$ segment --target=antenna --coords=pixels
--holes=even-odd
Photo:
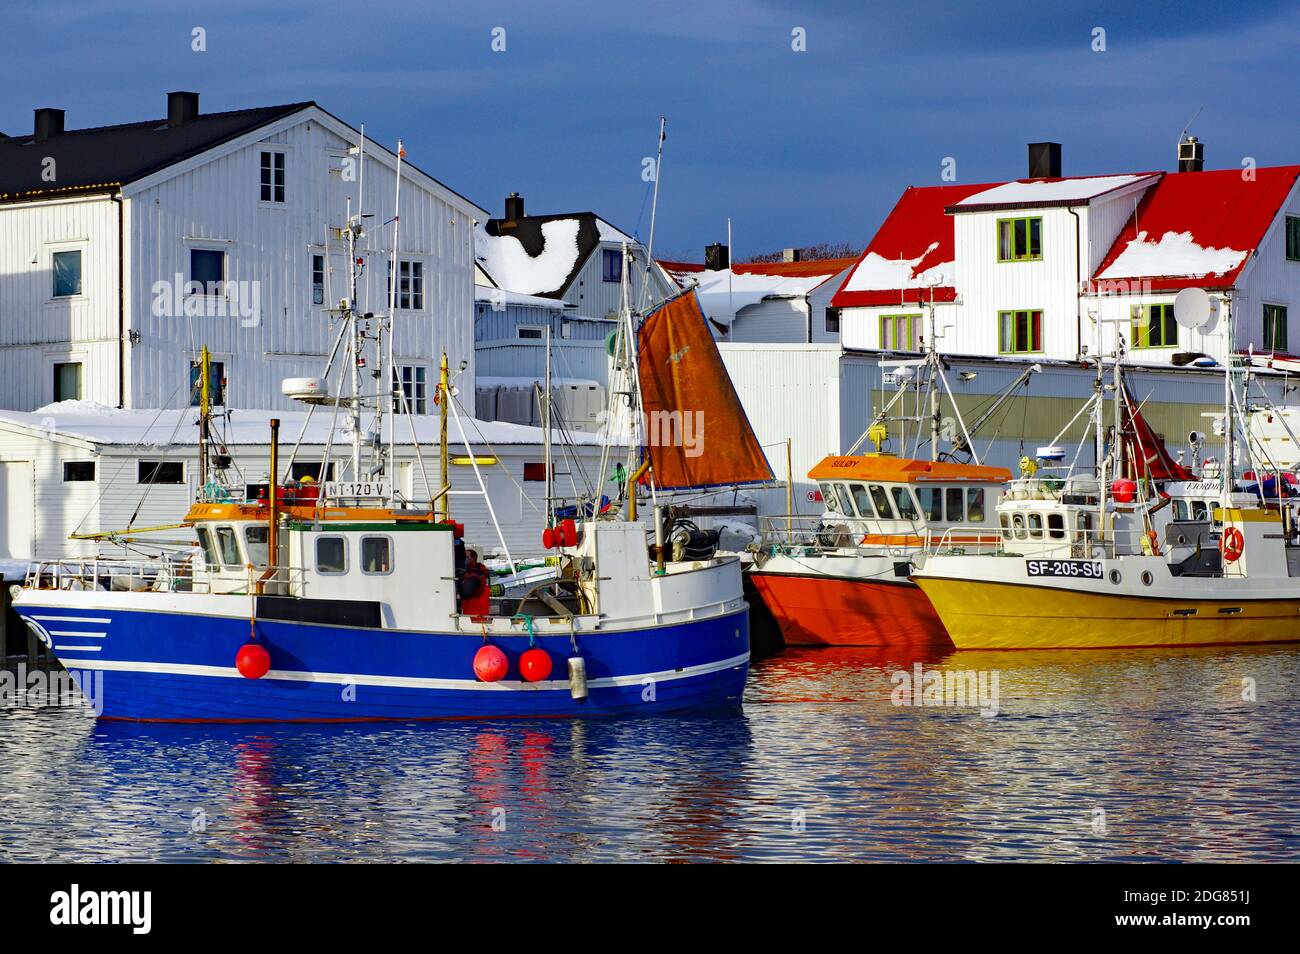
[[[657,205],[662,166],[663,148],[666,137],[666,118],[661,114],[658,141],[649,235],[647,249],[647,256],[644,279],[640,297],[639,308],[644,308],[648,301],[651,271],[654,264],[653,253],[657,212]],[[626,248],[623,255],[626,259]]]
[[[1192,125],[1203,109],[1203,106],[1200,106],[1184,126],[1179,136],[1178,143],[1181,144]]]

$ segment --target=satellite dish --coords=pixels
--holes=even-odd
[[[1201,329],[1208,325],[1212,317],[1212,306],[1208,294],[1201,288],[1189,287],[1178,292],[1174,300],[1174,312],[1177,323],[1184,328],[1193,329]]]

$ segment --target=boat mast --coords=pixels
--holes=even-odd
[[[545,369],[543,403],[544,452],[545,482],[544,486],[546,525],[550,527],[553,523],[552,435],[551,399],[552,393],[552,370],[551,327],[548,319],[545,335]]]
[[[927,307],[929,323],[927,346],[930,379],[931,441],[931,461],[939,461],[939,443],[941,428],[941,406],[938,386],[939,368],[939,358],[937,349],[935,307],[933,299],[933,291],[931,291],[931,298]]]
[[[445,350],[441,355],[438,394],[441,413],[440,430],[440,479],[442,483],[442,489],[439,495],[442,501],[442,517],[444,521],[450,520],[450,488],[448,434],[449,404],[450,400],[448,359]]]
[[[389,271],[388,337],[385,360],[381,360],[379,394],[384,394],[386,376],[390,407],[385,409],[383,398],[379,399],[377,433],[382,436],[382,423],[385,410],[389,410],[389,438],[387,454],[387,465],[395,470],[395,437],[398,390],[402,389],[401,403],[405,406],[404,384],[397,377],[394,362],[394,348],[396,309],[396,295],[400,274],[398,253],[400,229],[400,197],[402,177],[402,161],[405,155],[403,141],[399,139],[397,145],[396,181],[394,206],[392,250]],[[390,474],[388,507],[396,506],[396,483]],[[411,414],[411,408],[406,407],[406,413]]]
[[[211,365],[209,349],[206,344],[201,349],[199,363],[200,376],[199,459],[200,494],[209,481],[209,463],[208,444],[211,415],[210,382]]]
[[[1224,365],[1225,369],[1224,382],[1224,450],[1220,476],[1221,490],[1221,505],[1225,510],[1231,505],[1230,497],[1234,481],[1233,474],[1235,464],[1234,457],[1234,436],[1235,428],[1233,410],[1234,397],[1233,368],[1233,319],[1230,296],[1225,293],[1222,300],[1226,311],[1224,326]]]

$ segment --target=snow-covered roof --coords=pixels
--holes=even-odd
[[[1144,173],[1089,177],[1025,179],[996,185],[970,195],[954,204],[953,211],[970,211],[1003,208],[1047,207],[1064,204],[1082,204],[1109,193],[1145,182],[1152,184],[1157,174]]]
[[[683,289],[696,282],[696,291],[704,315],[716,321],[729,322],[732,317],[746,307],[768,299],[803,298],[820,286],[840,274],[854,262],[852,258],[790,262],[736,264],[727,269],[709,270],[701,264],[664,261],[658,262],[664,271]]]
[[[519,387],[530,388],[535,384],[544,384],[544,376],[479,376],[475,378],[476,387]],[[591,379],[568,377],[561,377],[553,375],[551,379],[552,387],[581,387],[597,388],[602,386],[601,382]]]
[[[562,298],[573,282],[578,272],[601,243],[638,244],[634,239],[592,212],[582,212],[562,215],[526,216],[513,220],[491,219],[475,228],[475,256],[478,266],[498,288],[526,295],[554,298]]]
[[[538,307],[554,310],[562,310],[568,305],[564,302],[556,299],[521,293],[504,289],[475,284],[474,289],[476,302],[481,303],[509,305],[511,304]]]
[[[1142,198],[1093,276],[1094,283],[1139,281],[1152,290],[1174,290],[1185,287],[1231,288],[1283,208],[1300,174],[1300,165],[1255,169],[1251,178],[1238,169],[1165,174]]]
[[[0,425],[10,425],[45,435],[79,439],[97,444],[132,447],[139,445],[141,456],[147,456],[151,447],[197,445],[198,409],[118,409],[83,400],[55,403],[30,412],[0,411]],[[283,446],[291,446],[300,436],[308,411],[232,410],[215,423],[222,442],[234,446],[254,446],[270,444],[269,420],[274,417],[281,420],[280,438]],[[539,428],[503,422],[482,422],[462,414],[463,433],[453,415],[449,428],[453,445],[463,445],[465,435],[471,445],[541,445],[545,433]],[[333,408],[321,407],[314,412],[303,436],[303,444],[322,447],[332,435],[335,446],[344,446],[352,441],[341,412],[336,421]],[[397,445],[412,445],[411,422],[415,424],[416,438],[425,450],[439,442],[440,415],[398,415],[395,437]],[[600,443],[599,435],[575,432],[567,437],[577,443]],[[363,426],[373,426],[373,418],[363,418]]]

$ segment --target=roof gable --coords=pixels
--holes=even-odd
[[[0,201],[20,201],[79,192],[109,191],[121,185],[136,181],[292,114],[310,108],[316,104],[307,102],[198,115],[181,126],[170,126],[166,119],[119,125],[69,130],[37,143],[32,135],[0,139]],[[57,178],[53,183],[43,180],[46,159],[54,159]]]
[[[604,242],[637,244],[635,240],[590,211],[577,213],[524,216],[514,220],[491,218],[475,232],[475,261],[487,277],[500,288],[524,294],[561,300],[594,251]]]
[[[1153,290],[1173,290],[1185,287],[1231,288],[1264,239],[1300,175],[1300,165],[1255,169],[1254,179],[1246,179],[1241,169],[1166,174],[1142,199],[1096,270],[1092,282],[1139,281]]]

